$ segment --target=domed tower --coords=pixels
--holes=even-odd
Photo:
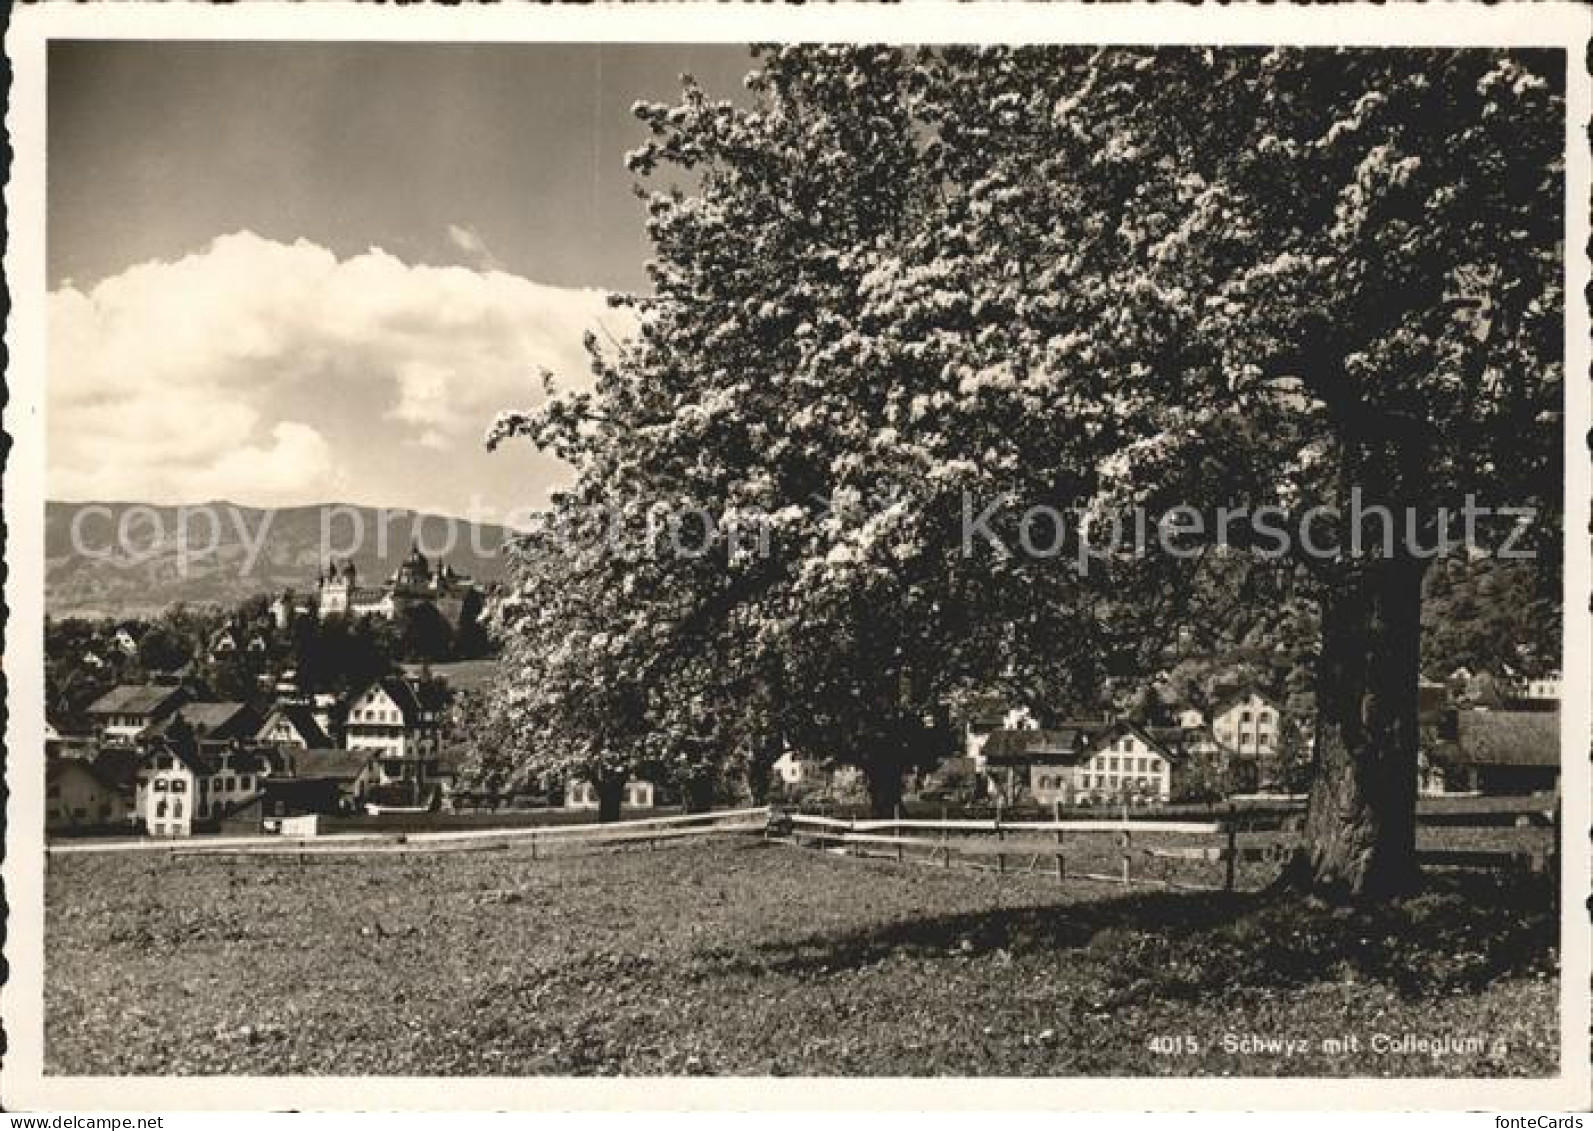
[[[424,591],[430,578],[430,564],[427,559],[419,550],[417,545],[412,543],[411,552],[401,565],[394,579],[396,588],[400,591],[414,593]]]

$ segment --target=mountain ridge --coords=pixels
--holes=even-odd
[[[218,499],[200,503],[152,504],[134,501],[50,500],[45,503],[45,607],[49,616],[122,617],[150,615],[177,603],[229,606],[260,594],[290,590],[309,594],[330,558],[351,559],[362,584],[378,585],[417,547],[434,562],[442,560],[486,585],[503,579],[506,569],[501,549],[509,532],[504,526],[406,508],[330,502],[278,507],[253,507]]]

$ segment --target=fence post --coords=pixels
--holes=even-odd
[[[998,800],[995,818],[995,834],[998,845],[1004,840],[1004,834],[1002,828],[1002,806]],[[1004,874],[1005,866],[1005,858],[1004,853],[998,851],[996,858],[998,875]]]
[[[1129,885],[1131,881],[1131,858],[1132,834],[1130,830],[1125,827],[1122,831],[1120,836],[1122,879],[1123,885]]]
[[[532,830],[529,838],[531,853],[531,858],[534,863],[537,860],[538,856],[537,844],[538,844],[536,831]]]
[[[1065,861],[1062,849],[1064,841],[1064,831],[1058,826],[1055,833],[1058,850],[1055,855],[1055,862],[1057,879],[1060,885],[1065,881]],[[1053,812],[1054,822],[1060,827],[1061,821],[1061,800],[1055,800],[1053,804]]]
[[[1226,839],[1225,891],[1231,892],[1236,889],[1237,843],[1237,814],[1236,807],[1231,801],[1228,807]]]
[[[902,811],[900,803],[895,804],[895,819],[897,823],[894,830],[897,840],[900,841],[902,834],[902,830],[900,824]],[[898,843],[897,850],[897,862],[901,864],[904,860],[903,847]]]

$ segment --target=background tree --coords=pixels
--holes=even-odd
[[[581,513],[568,506],[555,512],[546,526],[517,540],[510,549],[516,582],[525,599],[524,612],[508,627],[496,703],[504,745],[479,761],[475,771],[520,787],[542,778],[591,782],[597,794],[600,822],[619,819],[625,783],[650,761],[647,663],[650,657],[635,647],[648,631],[623,602],[623,583],[610,585],[608,547],[580,525]]]
[[[173,671],[188,663],[192,656],[192,645],[163,624],[156,624],[149,627],[140,638],[138,644],[138,662],[147,673]]]
[[[453,654],[453,629],[436,607],[428,602],[403,607],[395,618],[399,653],[404,660],[412,662],[441,662]]]

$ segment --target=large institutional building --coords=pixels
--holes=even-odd
[[[405,609],[420,604],[433,605],[449,624],[456,626],[473,614],[480,601],[480,591],[472,579],[440,561],[435,568],[416,546],[383,586],[360,587],[354,562],[346,559],[341,565],[334,559],[317,579],[318,615],[322,620],[335,614],[351,617],[369,615],[392,619]]]

